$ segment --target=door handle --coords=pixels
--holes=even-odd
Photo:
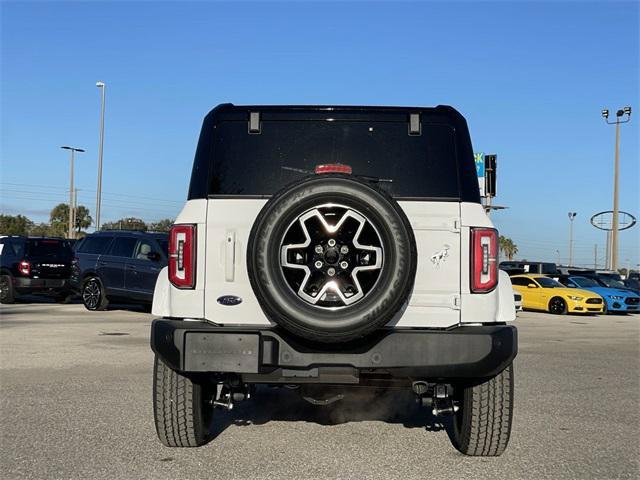
[[[106,262],[100,261],[98,263],[99,266],[105,266],[106,264]]]
[[[235,272],[235,248],[236,238],[235,231],[227,231],[226,235],[225,248],[225,281],[230,282],[234,282]]]
[[[134,265],[128,265],[126,266],[128,269],[135,270],[136,270],[136,266]]]

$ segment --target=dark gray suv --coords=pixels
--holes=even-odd
[[[77,244],[71,270],[71,285],[80,295],[87,310],[105,310],[110,301],[148,305],[152,302],[155,283],[160,270],[167,264],[168,237],[166,233],[155,233],[131,231],[104,231],[88,235]]]

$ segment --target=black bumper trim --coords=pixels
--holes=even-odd
[[[151,348],[170,368],[183,372],[229,372],[241,374],[267,374],[277,369],[300,370],[328,367],[350,367],[359,372],[384,371],[392,375],[431,378],[483,378],[495,375],[511,363],[517,354],[517,331],[515,327],[503,325],[489,326],[464,326],[448,330],[383,330],[364,342],[344,346],[301,344],[299,340],[277,329],[222,327],[203,322],[159,319],[153,321],[151,331]]]

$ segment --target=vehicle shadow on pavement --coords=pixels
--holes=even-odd
[[[213,432],[215,437],[232,425],[238,426],[261,425],[273,421],[302,421],[327,426],[338,425],[352,422],[377,421],[394,424],[401,424],[406,428],[419,428],[436,432],[446,429],[446,422],[433,416],[429,408],[421,407],[416,401],[416,397],[411,391],[399,390],[386,390],[362,388],[346,393],[344,398],[329,405],[313,405],[304,400],[297,392],[284,387],[280,388],[259,387],[250,400],[236,404],[232,411],[215,410]]]

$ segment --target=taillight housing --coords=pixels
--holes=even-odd
[[[26,276],[29,276],[31,272],[31,266],[30,262],[22,260],[19,264],[19,265],[18,269],[20,273]]]
[[[471,263],[470,267],[471,281],[471,292],[476,293],[486,293],[495,289],[498,282],[498,234],[497,230],[490,228],[471,228]]]
[[[192,289],[195,287],[196,271],[196,225],[188,224],[177,224],[172,227],[169,237],[169,259],[168,263],[169,273],[169,279],[172,285],[181,289]]]

